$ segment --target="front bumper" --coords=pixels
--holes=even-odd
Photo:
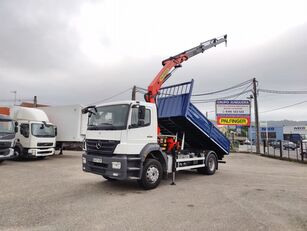
[[[83,171],[105,176],[115,179],[122,180],[136,179],[140,179],[141,167],[141,159],[138,155],[133,155],[118,154],[110,156],[105,156],[87,155],[86,153],[82,155],[82,167]],[[116,166],[118,167],[120,164],[120,168],[113,168]]]
[[[45,148],[43,149],[38,148],[34,149],[28,149],[28,155],[39,157],[42,156],[49,156],[54,155],[55,151],[55,149],[53,148]]]
[[[7,148],[9,149],[0,150],[0,160],[6,160],[11,159],[15,157],[14,153],[14,149],[12,148]]]

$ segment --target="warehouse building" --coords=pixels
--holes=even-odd
[[[264,139],[273,140],[289,140],[295,142],[296,142],[302,139],[307,139],[307,128],[306,124],[301,126],[276,126],[260,127],[260,130],[261,140],[266,140]],[[252,140],[256,140],[256,130],[254,126],[252,128],[252,132],[251,137],[252,135]],[[249,138],[250,136],[250,128],[249,130]]]
[[[302,139],[307,139],[307,126],[303,125],[304,126],[284,126],[283,129],[284,139],[287,140],[291,140],[291,137],[296,136],[294,135],[298,136],[298,134],[301,138]]]
[[[260,127],[260,134],[261,140],[267,140],[265,139],[272,140],[282,140],[284,139],[283,132],[283,127],[276,127],[271,126],[267,127]],[[255,140],[256,138],[256,130],[254,126],[252,128],[252,132],[251,137],[252,135],[252,140]],[[249,130],[249,135],[250,133],[250,128]]]

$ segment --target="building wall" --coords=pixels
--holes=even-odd
[[[303,139],[307,139],[307,126],[305,125],[301,125],[303,126],[294,126],[274,127],[268,127],[269,140],[284,140],[284,137],[288,135],[286,134],[300,134]],[[260,127],[261,139],[266,139],[266,127]],[[256,137],[255,127],[252,127],[252,139],[254,140]],[[249,129],[249,133],[250,135],[250,131]]]
[[[291,134],[300,134],[303,139],[306,139],[307,137],[307,126],[303,125],[301,126],[284,126],[283,131],[284,135]]]
[[[271,140],[283,140],[283,127],[272,127],[268,126],[270,127],[260,127],[261,140],[266,139],[268,133],[268,139]],[[255,140],[256,138],[256,131],[255,127],[252,127],[252,139]],[[249,135],[250,133],[250,128],[249,130]]]
[[[284,126],[283,132],[285,133],[283,134],[302,134],[307,135],[307,126]]]

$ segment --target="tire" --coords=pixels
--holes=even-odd
[[[210,152],[209,152],[206,158],[206,166],[202,168],[198,168],[197,171],[202,174],[208,175],[212,175],[215,174],[218,164],[217,158],[215,153],[212,151]]]
[[[18,160],[22,160],[23,158],[21,149],[18,147],[17,146],[14,150],[15,158],[13,159]]]
[[[159,185],[162,178],[163,172],[161,163],[158,160],[154,159],[147,159],[144,164],[141,179],[137,181],[141,187],[146,190],[154,189],[155,188]]]
[[[111,182],[113,181],[117,181],[117,179],[114,179],[104,175],[102,175],[103,178]]]
[[[0,160],[0,165],[1,163],[5,160]]]

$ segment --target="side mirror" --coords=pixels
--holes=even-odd
[[[14,129],[16,134],[18,132],[18,128],[15,124],[15,126]]]
[[[29,125],[27,124],[22,124],[20,127],[20,133],[26,138],[30,137],[29,136]]]
[[[54,127],[55,132],[55,136],[57,136],[57,127]]]
[[[91,114],[92,114],[96,115],[97,111],[97,110],[96,106],[89,106],[85,108],[84,108],[81,110],[82,114],[86,114],[89,113],[89,118]]]
[[[139,106],[138,117],[139,120],[144,120],[145,118],[145,108],[146,110],[145,106]]]

